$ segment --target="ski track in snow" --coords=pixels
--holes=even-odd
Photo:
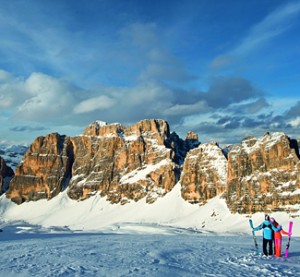
[[[250,235],[234,235],[228,236],[212,233],[204,233],[182,228],[170,228],[158,226],[142,225],[137,224],[133,226],[120,225],[111,233],[93,233],[73,232],[66,230],[47,229],[40,230],[24,226],[5,227],[0,234],[1,252],[0,275],[9,277],[16,276],[123,276],[245,276],[299,276],[300,264],[300,252],[295,250],[300,246],[299,238],[292,238],[289,259],[255,255],[253,240]],[[151,233],[142,234],[141,230],[147,231],[151,227]],[[258,237],[258,241],[261,245],[262,238]]]

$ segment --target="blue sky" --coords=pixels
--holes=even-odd
[[[300,73],[300,1],[264,0],[168,1],[66,0],[13,0],[1,2],[0,10],[0,142],[29,144],[38,136],[53,132],[72,136],[80,134],[88,124],[99,119],[109,123],[118,122],[128,125],[147,118],[160,118],[168,121],[172,131],[176,131],[183,139],[189,129],[197,133],[201,142],[217,141],[222,144],[239,142],[249,134],[258,137],[267,132],[281,131],[293,138],[300,138],[300,99],[299,95]]]

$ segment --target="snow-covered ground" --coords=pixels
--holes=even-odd
[[[12,225],[1,226],[5,230],[0,234],[1,252],[0,276],[14,277],[19,276],[92,276],[208,276],[299,276],[300,264],[300,238],[292,238],[290,249],[290,256],[286,258],[267,257],[255,254],[253,241],[251,235],[239,234],[232,236],[209,232],[204,232],[182,228],[166,227],[156,225],[138,224],[121,224],[113,231],[109,233],[101,232],[86,233],[82,232],[75,232],[62,228],[51,228],[47,229],[36,226],[31,226],[21,222],[16,222]],[[257,238],[261,243],[261,237]]]
[[[8,221],[23,220],[31,224],[41,225],[45,227],[57,226],[58,227],[67,227],[72,230],[91,231],[105,231],[109,232],[119,225],[117,224],[132,223],[138,224],[143,223],[152,224],[209,231],[225,234],[234,234],[238,233],[249,234],[249,219],[250,215],[231,214],[226,204],[225,200],[220,197],[215,197],[202,206],[190,204],[182,199],[180,182],[173,189],[173,190],[152,204],[147,204],[145,199],[123,205],[119,204],[110,204],[105,198],[97,194],[84,201],[79,201],[71,200],[67,195],[65,191],[49,201],[45,200],[33,201],[17,205],[10,201],[3,194],[0,198],[0,219]],[[274,213],[270,215],[275,217],[278,222],[286,229],[288,225],[289,220],[299,221],[299,213],[291,215],[298,217],[292,218],[285,213]],[[256,227],[264,220],[264,213],[258,213],[251,216]],[[294,224],[293,234],[300,237],[300,224]]]
[[[3,194],[0,198],[0,229],[1,253],[0,276],[195,276],[299,276],[300,252],[300,241],[299,214],[294,214],[293,218],[284,213],[276,213],[272,214],[286,231],[289,220],[293,220],[294,226],[289,258],[264,257],[255,255],[254,243],[249,225],[249,215],[230,214],[224,199],[216,197],[203,206],[189,204],[181,198],[179,183],[172,191],[152,204],[148,204],[143,200],[124,205],[110,204],[98,194],[81,202],[70,200],[64,191],[50,201],[44,200],[17,205],[6,199]],[[258,213],[251,216],[256,227],[264,219],[264,213]],[[261,232],[257,232],[257,239],[261,249]],[[285,249],[286,236],[283,240]]]

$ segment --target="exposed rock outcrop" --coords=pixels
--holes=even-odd
[[[14,174],[14,173],[11,167],[7,166],[5,161],[0,155],[0,195],[5,192],[8,188],[9,183],[12,178],[13,178]]]
[[[248,137],[242,141],[240,145],[235,145],[229,153],[228,158],[227,203],[232,212],[247,213],[252,213],[260,211],[271,212],[269,211],[287,210],[290,205],[298,204],[300,200],[300,172],[299,149],[296,141],[290,139],[282,133],[267,133],[259,139],[252,137]]]
[[[32,144],[24,156],[23,160],[20,165],[16,168],[15,176],[10,183],[6,196],[15,202],[19,204],[25,201],[44,199],[43,198],[49,199],[57,195],[67,184],[70,177],[71,169],[73,161],[73,152],[69,137],[61,136],[55,132],[44,137],[38,137]]]
[[[45,137],[37,138],[26,153],[22,162],[16,169],[16,174],[10,184],[7,196],[17,203],[45,198],[50,199],[67,187],[67,192],[70,198],[78,200],[83,200],[98,192],[103,196],[107,196],[108,201],[115,203],[125,203],[131,200],[138,200],[145,197],[148,203],[155,201],[157,197],[162,196],[173,188],[179,178],[180,168],[176,161],[183,160],[188,151],[197,144],[197,136],[191,132],[185,141],[180,140],[175,133],[170,134],[169,125],[165,120],[142,120],[131,126],[124,127],[120,124],[109,124],[99,121],[94,122],[87,127],[82,135],[74,137],[61,136],[57,134],[50,134]],[[178,142],[183,144],[183,149],[179,149]],[[176,136],[177,140],[173,140]]]
[[[172,189],[178,179],[177,173],[179,168],[173,161],[175,153],[171,148],[167,148],[165,144],[170,140],[170,134],[168,122],[161,120],[143,120],[129,127],[125,127],[119,124],[112,124],[108,125],[102,122],[95,122],[88,126],[82,136],[70,138],[74,147],[74,153],[75,159],[72,170],[73,177],[70,182],[68,190],[68,195],[73,199],[85,199],[99,190],[103,196],[107,196],[109,201],[113,203],[123,202],[124,203],[132,199],[136,201],[146,196],[148,202],[153,202],[156,196],[161,196]]]
[[[224,192],[226,188],[227,180],[227,160],[221,148],[215,143],[209,143],[207,144],[202,144],[188,153],[183,164],[183,169],[180,181],[182,186],[182,197],[189,202],[203,204],[208,200]]]
[[[180,179],[182,197],[191,203],[205,204],[207,200],[221,194],[225,195],[227,203],[232,212],[249,213],[260,211],[267,212],[295,208],[300,200],[300,158],[298,140],[292,140],[282,133],[267,133],[261,138],[248,137],[237,145],[229,145],[222,149],[215,143],[199,144],[197,133],[189,132],[183,141],[175,132],[171,133],[167,121],[151,119],[153,120],[143,120],[131,126],[125,126],[97,121],[87,126],[82,135],[73,137],[63,136],[56,133],[37,138],[28,149],[9,184],[6,196],[19,204],[25,201],[54,198],[59,192],[66,189],[70,199],[83,200],[98,193],[112,203],[124,204],[130,201],[137,201],[143,198],[150,204],[171,190]],[[3,177],[7,176],[5,162],[1,160],[1,192],[7,189],[7,182],[4,186]]]

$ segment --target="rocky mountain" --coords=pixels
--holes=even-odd
[[[209,199],[221,194],[226,190],[227,178],[227,160],[222,150],[217,143],[200,144],[197,148],[191,150],[187,155],[184,162],[180,181],[182,188],[182,197],[186,200],[192,203],[197,203],[204,204]]]
[[[55,196],[67,186],[71,174],[72,158],[72,145],[69,137],[63,136],[56,133],[47,135],[46,137],[39,137],[33,142],[24,156],[22,161],[16,169],[14,178],[11,181],[6,196],[15,202],[19,204],[25,201],[37,200],[45,198],[49,199]]]
[[[8,189],[9,183],[13,177],[14,175],[14,173],[11,167],[7,166],[5,161],[0,155],[0,195]]]
[[[161,120],[143,120],[131,126],[125,127],[120,124],[107,124],[103,122],[97,121],[88,126],[82,135],[74,137],[61,136],[57,134],[50,134],[45,137],[40,137],[35,140],[25,155],[23,161],[17,168],[14,177],[6,194],[8,198],[19,204],[25,201],[44,199],[51,199],[68,186],[67,191],[70,198],[78,200],[83,200],[98,192],[112,203],[125,203],[131,200],[138,200],[145,197],[149,203],[154,201],[157,197],[162,196],[171,190],[178,181],[180,174],[180,163],[190,149],[198,144],[197,134],[191,133],[187,135],[186,140],[182,140],[174,133],[170,134],[168,122]]]
[[[74,156],[75,158],[72,170],[72,178],[69,185],[68,194],[72,199],[85,199],[99,190],[103,196],[107,196],[108,200],[113,203],[123,202],[124,203],[131,199],[136,200],[146,197],[148,202],[152,202],[154,198],[158,195],[162,196],[173,188],[178,178],[177,174],[177,167],[173,160],[175,156],[173,149],[166,146],[170,140],[170,133],[168,124],[164,121],[160,120],[144,120],[132,126],[126,127],[119,124],[113,124],[107,125],[102,123],[96,122],[87,127],[82,136],[70,138],[74,149]]]
[[[259,211],[278,211],[292,209],[294,205],[298,204],[300,200],[300,170],[299,149],[297,141],[289,139],[284,133],[267,133],[262,137],[258,139],[252,137],[248,137],[239,144],[234,146],[229,153],[228,158],[227,198],[227,202],[230,208],[233,212],[246,213],[253,213]],[[296,205],[295,209],[300,209]]]
[[[35,201],[41,199],[50,199],[56,196],[61,191],[66,190],[69,197],[75,200],[83,200],[92,196],[97,193],[106,198],[108,202],[125,204],[131,201],[138,201],[143,198],[150,204],[172,190],[176,183],[180,180],[182,197],[191,203],[202,205],[212,198],[218,195],[225,197],[229,208],[233,212],[246,213],[253,213],[257,211],[271,211],[293,209],[299,209],[300,181],[300,169],[299,144],[282,133],[267,133],[260,138],[248,137],[239,144],[235,145],[229,145],[222,149],[215,143],[200,144],[197,135],[190,131],[183,140],[175,133],[170,133],[170,128],[165,120],[142,120],[131,126],[124,126],[120,124],[109,124],[99,121],[94,122],[86,127],[82,135],[73,137],[63,136],[56,133],[37,138],[31,145],[16,169],[14,178],[10,182],[6,195],[10,199],[19,204],[25,201]]]

